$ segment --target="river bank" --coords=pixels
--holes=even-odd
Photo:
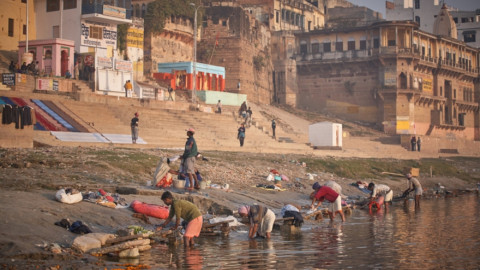
[[[69,248],[77,235],[53,224],[66,217],[72,221],[81,220],[95,232],[113,233],[130,225],[138,225],[151,229],[161,221],[150,217],[151,225],[132,217],[133,211],[129,209],[113,209],[87,202],[70,205],[55,202],[55,192],[62,187],[73,187],[83,192],[101,189],[114,193],[118,187],[137,188],[139,194],[121,195],[128,202],[135,200],[156,204],[162,204],[160,197],[163,191],[145,185],[151,179],[157,163],[161,160],[179,153],[172,150],[107,148],[58,148],[17,149],[0,149],[0,209],[3,219],[0,223],[1,238],[0,243],[0,265],[5,268],[24,269],[56,267],[79,269],[83,267],[98,268],[115,266],[114,262],[99,261],[95,257],[79,254]],[[388,184],[398,196],[406,187],[405,178],[382,173],[401,173],[407,167],[420,167],[420,182],[428,192],[440,182],[448,191],[474,189],[479,178],[477,168],[478,158],[457,158],[418,160],[383,160],[327,157],[320,158],[298,155],[275,155],[227,152],[204,152],[205,160],[199,160],[198,167],[205,179],[219,185],[229,184],[230,190],[209,188],[193,194],[185,194],[183,190],[170,189],[179,197],[185,197],[197,204],[203,213],[218,214],[228,214],[240,205],[257,203],[266,205],[278,213],[281,207],[286,203],[308,204],[312,184],[316,181],[322,182],[333,180],[342,186],[344,195],[360,199],[367,196],[351,184],[360,181]],[[258,184],[268,184],[266,177],[273,168],[290,180],[281,182],[284,191],[265,190],[254,186]],[[57,243],[62,247],[62,252],[57,254],[51,252],[47,245]],[[307,174],[317,175],[311,181]],[[172,168],[176,168],[179,164],[173,163]]]

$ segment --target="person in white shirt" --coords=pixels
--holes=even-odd
[[[372,191],[370,198],[370,201],[375,201],[378,197],[383,196],[384,198],[384,204],[385,210],[387,213],[388,209],[388,203],[389,205],[392,201],[393,197],[393,192],[390,188],[389,186],[382,184],[378,184],[370,183],[367,189],[371,191]]]

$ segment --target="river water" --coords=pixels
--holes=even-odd
[[[273,231],[271,240],[248,240],[247,231],[232,231],[228,237],[206,237],[198,239],[193,249],[185,250],[182,245],[175,247],[164,245],[157,245],[150,251],[143,254],[138,262],[148,265],[153,269],[328,269],[480,269],[480,200],[478,196],[466,195],[458,197],[422,200],[421,209],[416,211],[412,200],[406,207],[401,203],[394,204],[387,213],[381,212],[371,215],[365,210],[355,210],[343,224],[338,216],[333,224],[327,218],[312,225],[304,225],[300,233],[290,234],[279,231]]]

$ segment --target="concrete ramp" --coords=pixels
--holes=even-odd
[[[51,131],[51,134],[61,141],[72,142],[84,142],[99,143],[97,142],[107,143],[109,142],[106,138],[102,137],[100,133],[95,133],[73,132],[67,132],[55,131]]]
[[[128,144],[132,143],[131,135],[119,134],[105,134],[95,133],[73,132],[67,132],[51,131],[51,134],[61,141],[68,142],[74,142],[97,143],[109,143]],[[143,139],[139,137],[136,144],[147,144]]]
[[[132,143],[132,139],[131,135],[119,134],[103,134],[103,136],[107,138],[111,143],[115,143],[130,144]],[[137,144],[148,144],[140,137],[138,137],[137,142]]]

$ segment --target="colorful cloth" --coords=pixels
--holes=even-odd
[[[322,201],[326,199],[327,201],[331,202],[335,202],[336,200],[339,196],[340,195],[331,188],[326,186],[322,186],[316,193],[315,195],[315,199],[318,201]]]
[[[198,237],[201,231],[203,223],[203,217],[201,216],[198,217],[188,222],[185,232],[184,236],[187,237]]]

